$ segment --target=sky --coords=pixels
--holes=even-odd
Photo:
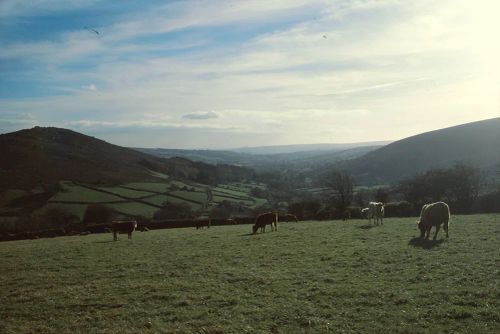
[[[250,146],[322,143],[338,143],[395,140],[431,130],[500,116],[500,19],[500,0],[413,1],[399,0],[360,0],[186,1],[0,0],[0,134],[37,126],[64,127],[123,146],[176,148],[221,149]]]

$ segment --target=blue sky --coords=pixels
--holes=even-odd
[[[42,0],[34,1],[1,0],[0,8],[0,134],[38,125],[65,127],[118,144],[137,147],[214,148],[284,144],[394,140],[422,132],[463,123],[500,116],[500,47],[498,41],[500,3],[493,0],[415,1],[375,0],[178,1],[81,1]]]

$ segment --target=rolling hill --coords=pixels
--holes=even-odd
[[[353,174],[357,181],[362,183],[373,182],[377,183],[395,181],[414,176],[417,173],[423,172],[429,169],[448,167],[457,162],[464,162],[485,170],[495,169],[500,162],[500,118],[490,119],[451,127],[424,133],[406,138],[392,143],[352,160],[342,162],[339,166]]]
[[[232,151],[241,153],[256,154],[267,155],[306,152],[318,152],[325,151],[329,152],[342,151],[362,147],[376,146],[378,147],[389,144],[391,141],[374,141],[372,142],[341,143],[329,143],[307,144],[285,145],[258,146],[254,147],[243,147],[229,150]]]
[[[227,164],[250,167],[260,170],[283,165],[289,167],[302,168],[326,163],[330,163],[358,157],[370,151],[380,148],[383,145],[375,145],[375,143],[368,143],[367,146],[350,146],[346,147],[340,144],[334,148],[325,148],[321,149],[312,145],[291,145],[297,149],[303,149],[303,151],[299,151],[275,153],[270,153],[275,147],[278,152],[279,147],[269,146],[269,153],[248,153],[232,151],[216,150],[192,150],[178,149],[156,148],[133,148],[136,150],[159,157],[166,158],[182,157],[194,161],[198,161],[213,164]]]
[[[214,182],[221,176],[238,178],[252,172],[235,166],[214,166],[181,158],[165,159],[108,143],[104,141],[69,130],[51,127],[35,127],[33,128],[0,135],[0,189],[30,189],[42,184],[50,184],[65,180],[77,181],[95,184],[112,184],[136,181],[152,181],[164,178],[164,174],[184,179],[194,180],[204,183]]]

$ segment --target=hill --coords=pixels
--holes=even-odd
[[[0,189],[31,189],[42,184],[56,183],[62,180],[67,180],[98,184],[113,184],[136,181],[152,181],[164,178],[166,174],[179,178],[193,180],[205,183],[216,182],[220,177],[238,179],[251,172],[234,166],[214,166],[181,158],[165,159],[108,143],[104,141],[69,130],[51,127],[37,127],[0,135],[0,155],[2,159],[0,163]]]
[[[319,151],[342,151],[359,147],[378,146],[382,146],[391,142],[389,141],[375,141],[373,142],[343,143],[328,143],[308,144],[286,145],[263,146],[238,148],[230,150],[231,151],[242,153],[257,154],[261,154],[265,155],[270,154],[280,154],[304,152]]]
[[[160,148],[133,148],[136,150],[159,157],[168,158],[180,157],[194,161],[198,161],[213,164],[226,164],[242,166],[258,169],[265,169],[278,166],[285,165],[289,168],[293,167],[300,168],[314,166],[320,164],[336,162],[343,160],[356,158],[370,151],[380,148],[382,145],[370,145],[368,146],[358,146],[345,149],[317,149],[286,153],[275,153],[259,154],[217,150],[191,150]]]
[[[449,167],[458,161],[469,163],[476,167],[487,170],[494,169],[500,162],[500,118],[475,122],[424,133],[406,138],[392,143],[352,160],[341,163],[340,167],[350,171],[359,182],[390,182],[413,176],[417,173],[433,168]]]

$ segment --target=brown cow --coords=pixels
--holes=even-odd
[[[271,225],[271,231],[275,230],[276,232],[277,230],[278,218],[278,213],[276,212],[267,212],[269,213],[264,213],[257,216],[255,220],[255,223],[252,229],[253,229],[253,233],[255,234],[260,227],[261,231],[261,232],[265,232],[265,228],[267,224]]]
[[[137,225],[137,221],[112,221],[111,226],[114,238],[114,242],[118,240],[118,233],[122,234],[127,233],[128,235],[128,239],[132,239],[132,232],[136,229]]]
[[[202,229],[206,226],[208,228],[210,228],[211,224],[211,218],[209,217],[210,218],[206,219],[197,220],[195,224],[197,230],[198,229]]]

